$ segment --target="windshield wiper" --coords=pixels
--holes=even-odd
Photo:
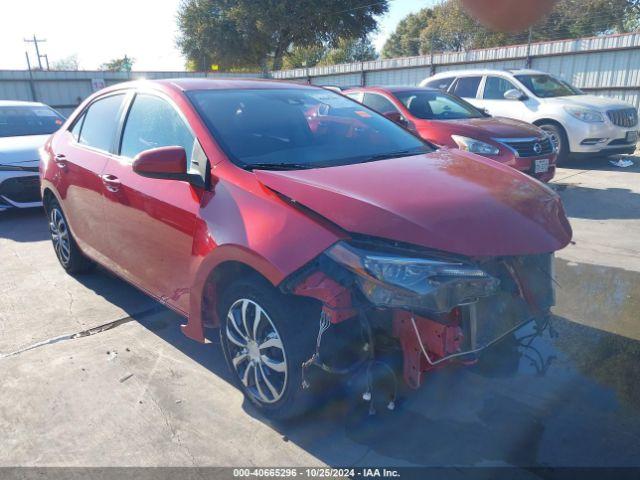
[[[261,169],[262,170],[292,170],[307,169],[316,168],[316,166],[308,164],[288,163],[253,163],[247,164],[242,168],[249,170]]]
[[[395,158],[399,158],[409,156],[422,154],[428,152],[423,150],[417,151],[414,149],[406,150],[382,154],[378,154],[367,157],[359,163],[371,162],[375,161]]]

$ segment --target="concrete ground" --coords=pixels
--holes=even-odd
[[[102,270],[75,279],[63,273],[50,246],[45,218],[40,211],[0,213],[0,466],[305,466],[320,465],[451,466],[513,465],[518,466],[640,466],[640,273],[640,161],[632,168],[618,169],[601,160],[579,163],[559,170],[553,185],[562,197],[575,232],[575,242],[557,257],[558,301],[553,337],[549,331],[526,347],[507,342],[486,353],[479,364],[470,368],[446,368],[428,377],[422,389],[406,399],[397,410],[372,417],[338,399],[296,422],[272,423],[259,416],[232,385],[214,334],[211,343],[203,345],[190,341],[179,333],[181,318]],[[99,327],[120,319],[110,330]],[[73,335],[92,329],[92,335]]]

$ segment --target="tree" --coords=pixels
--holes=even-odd
[[[135,59],[126,55],[123,57],[114,59],[101,65],[100,69],[115,72],[130,72],[135,61]]]
[[[323,45],[306,47],[294,46],[286,55],[283,60],[283,68],[286,69],[302,68],[307,67],[314,67],[325,57],[327,50]]]
[[[79,69],[78,54],[74,54],[67,57],[56,60],[52,62],[51,67],[52,70],[65,71],[75,71]]]
[[[456,51],[522,43],[526,43],[528,39],[528,31],[514,33],[493,31],[481,25],[467,14],[460,0],[446,0],[431,8],[427,8],[408,16],[400,23],[383,48],[383,57],[402,56],[412,56],[420,53],[425,54],[431,51]],[[532,41],[576,38],[607,33],[622,33],[640,27],[640,0],[560,0],[548,16],[532,27]]]
[[[421,31],[426,27],[433,16],[433,10],[429,8],[424,8],[416,13],[409,15],[400,21],[396,29],[385,43],[382,50],[381,54],[383,58],[390,58],[404,56],[415,56],[421,54],[421,41],[420,39]]]
[[[328,50],[324,56],[319,62],[319,65],[330,65],[375,60],[377,56],[375,48],[367,37],[362,39],[340,39],[335,47]]]
[[[224,71],[240,67],[257,67],[265,70],[269,68],[277,70],[282,67],[283,58],[294,46],[302,48],[323,45],[336,46],[340,38],[362,38],[377,28],[376,17],[388,11],[388,0],[373,2],[369,0],[325,0],[321,2],[314,0],[262,0],[258,2],[251,0],[183,0],[178,10],[178,46],[189,61],[196,62],[201,70],[208,70],[211,64],[218,64]]]

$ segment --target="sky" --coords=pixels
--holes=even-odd
[[[35,34],[46,41],[40,45],[40,53],[48,55],[50,63],[72,55],[77,55],[81,69],[91,70],[112,59],[127,55],[135,59],[134,70],[184,71],[184,59],[175,45],[176,31],[176,13],[180,0],[0,0],[0,69],[26,69],[25,50],[29,50],[32,66],[37,62],[33,44],[25,44],[24,39]],[[379,31],[371,36],[375,46],[380,50],[389,34],[393,32],[398,22],[408,14],[433,4],[437,0],[391,0],[389,12],[379,20]]]

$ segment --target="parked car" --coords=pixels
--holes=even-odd
[[[502,164],[459,150],[438,150],[381,115],[341,95],[320,88],[269,81],[185,79],[123,83],[95,93],[74,112],[61,129],[48,140],[40,167],[43,200],[49,216],[53,247],[64,270],[76,275],[97,262],[185,317],[184,334],[204,343],[206,327],[220,327],[220,341],[233,376],[245,396],[265,414],[280,418],[295,415],[309,406],[320,370],[348,375],[376,368],[389,353],[403,360],[402,376],[410,387],[419,387],[423,372],[472,356],[534,318],[543,323],[553,302],[552,255],[570,242],[571,230],[558,195],[544,185]]]
[[[567,82],[547,73],[534,70],[465,70],[440,73],[424,80],[420,85],[444,90],[466,99],[477,107],[485,109],[491,114],[519,119],[535,124],[548,132],[552,137],[559,150],[559,163],[565,160],[570,156],[576,158],[601,155],[630,154],[635,151],[638,138],[638,113],[636,108],[630,104],[616,99],[587,95]]]
[[[25,208],[41,206],[39,179],[38,174],[39,150],[44,144],[49,135],[55,131],[63,124],[64,120],[59,113],[42,103],[13,101],[0,101],[0,211],[12,208]]]
[[[438,145],[466,150],[505,164],[531,175],[544,182],[550,181],[555,175],[556,153],[552,140],[544,131],[533,125],[517,120],[491,116],[459,98],[435,89],[415,87],[368,87],[346,90],[345,95],[375,110],[429,141]]]

